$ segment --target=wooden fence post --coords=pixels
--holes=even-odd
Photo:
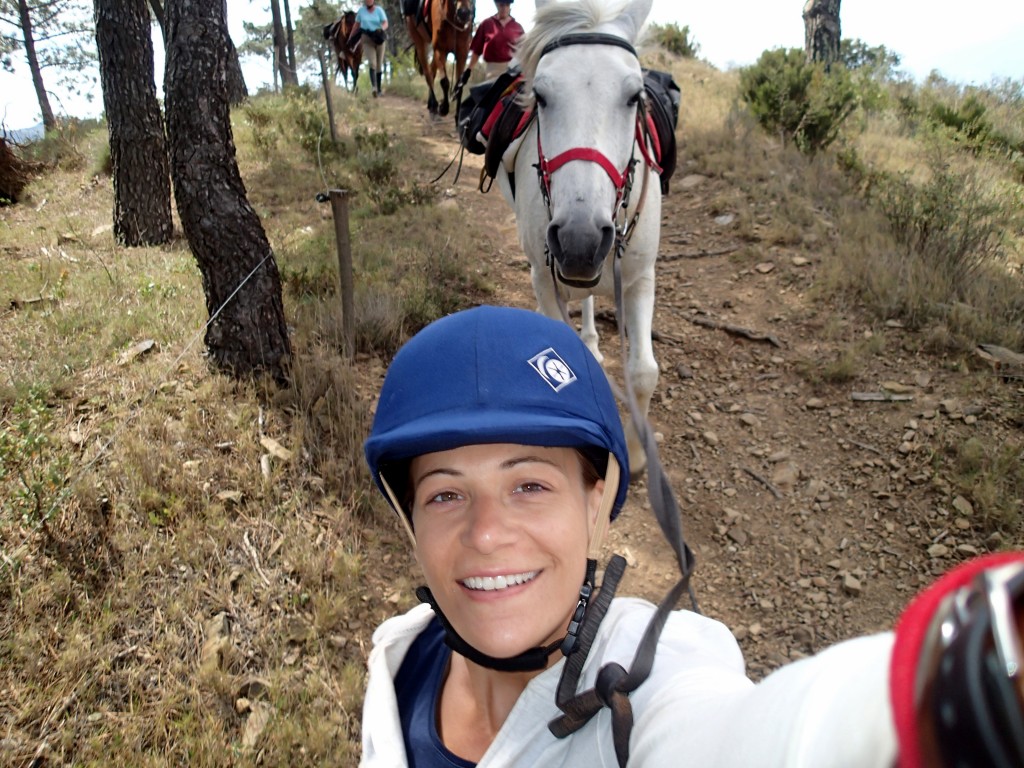
[[[343,341],[345,356],[350,359],[354,356],[355,348],[354,319],[354,282],[349,224],[348,201],[349,191],[342,189],[330,189],[328,193],[333,213],[337,246],[342,307]]]

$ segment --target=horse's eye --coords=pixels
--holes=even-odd
[[[628,99],[627,105],[631,107],[635,106],[641,101],[642,91],[638,91]]]
[[[543,108],[547,106],[547,102],[543,95],[536,91],[534,91],[534,96],[536,103],[539,108]]]

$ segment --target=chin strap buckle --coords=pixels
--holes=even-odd
[[[597,561],[588,557],[585,577],[579,593],[579,599],[567,629],[567,633],[560,645],[561,652],[567,657],[577,650],[579,646],[579,636],[586,613],[587,607],[594,590],[594,584],[596,577]]]
[[[592,582],[593,578],[588,565],[588,580],[581,586],[578,603],[568,626],[567,633],[561,644],[560,649],[564,656],[570,656],[579,646],[579,633],[585,616],[588,603],[593,591]]]

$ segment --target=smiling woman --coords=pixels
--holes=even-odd
[[[409,532],[426,584],[416,592],[425,604],[387,621],[375,631],[363,717],[363,766],[506,766],[677,765],[681,757],[699,766],[887,766],[1020,765],[1024,752],[1015,741],[1021,718],[1015,669],[998,660],[1020,661],[1020,633],[1012,611],[1024,602],[1024,556],[1011,553],[987,557],[951,573],[912,604],[897,632],[857,638],[777,671],[755,687],[746,677],[737,642],[722,624],[689,611],[658,612],[647,601],[613,597],[623,563],[613,557],[595,594],[595,572],[606,525],[623,508],[629,477],[624,437],[610,387],[597,361],[570,326],[526,310],[480,307],[437,320],[401,348],[387,373],[365,452],[371,473]],[[976,760],[959,763],[967,743]],[[935,716],[954,710],[955,722]],[[978,697],[963,694],[974,684]]]
[[[530,447],[512,444],[468,445],[415,458],[411,467],[415,492],[413,514],[417,556],[438,607],[454,625],[467,628],[463,639],[490,656],[502,658],[517,655],[525,644],[532,647],[558,646],[565,634],[584,578],[589,539],[593,531],[604,486],[604,480],[585,486],[581,454],[567,447]]]

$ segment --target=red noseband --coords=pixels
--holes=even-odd
[[[596,149],[587,147],[575,147],[561,153],[550,159],[540,156],[540,169],[549,182],[550,175],[569,162],[576,160],[594,162],[601,166],[609,176],[617,191],[621,191],[626,182],[628,174],[628,165],[626,170],[620,173],[606,156]]]

